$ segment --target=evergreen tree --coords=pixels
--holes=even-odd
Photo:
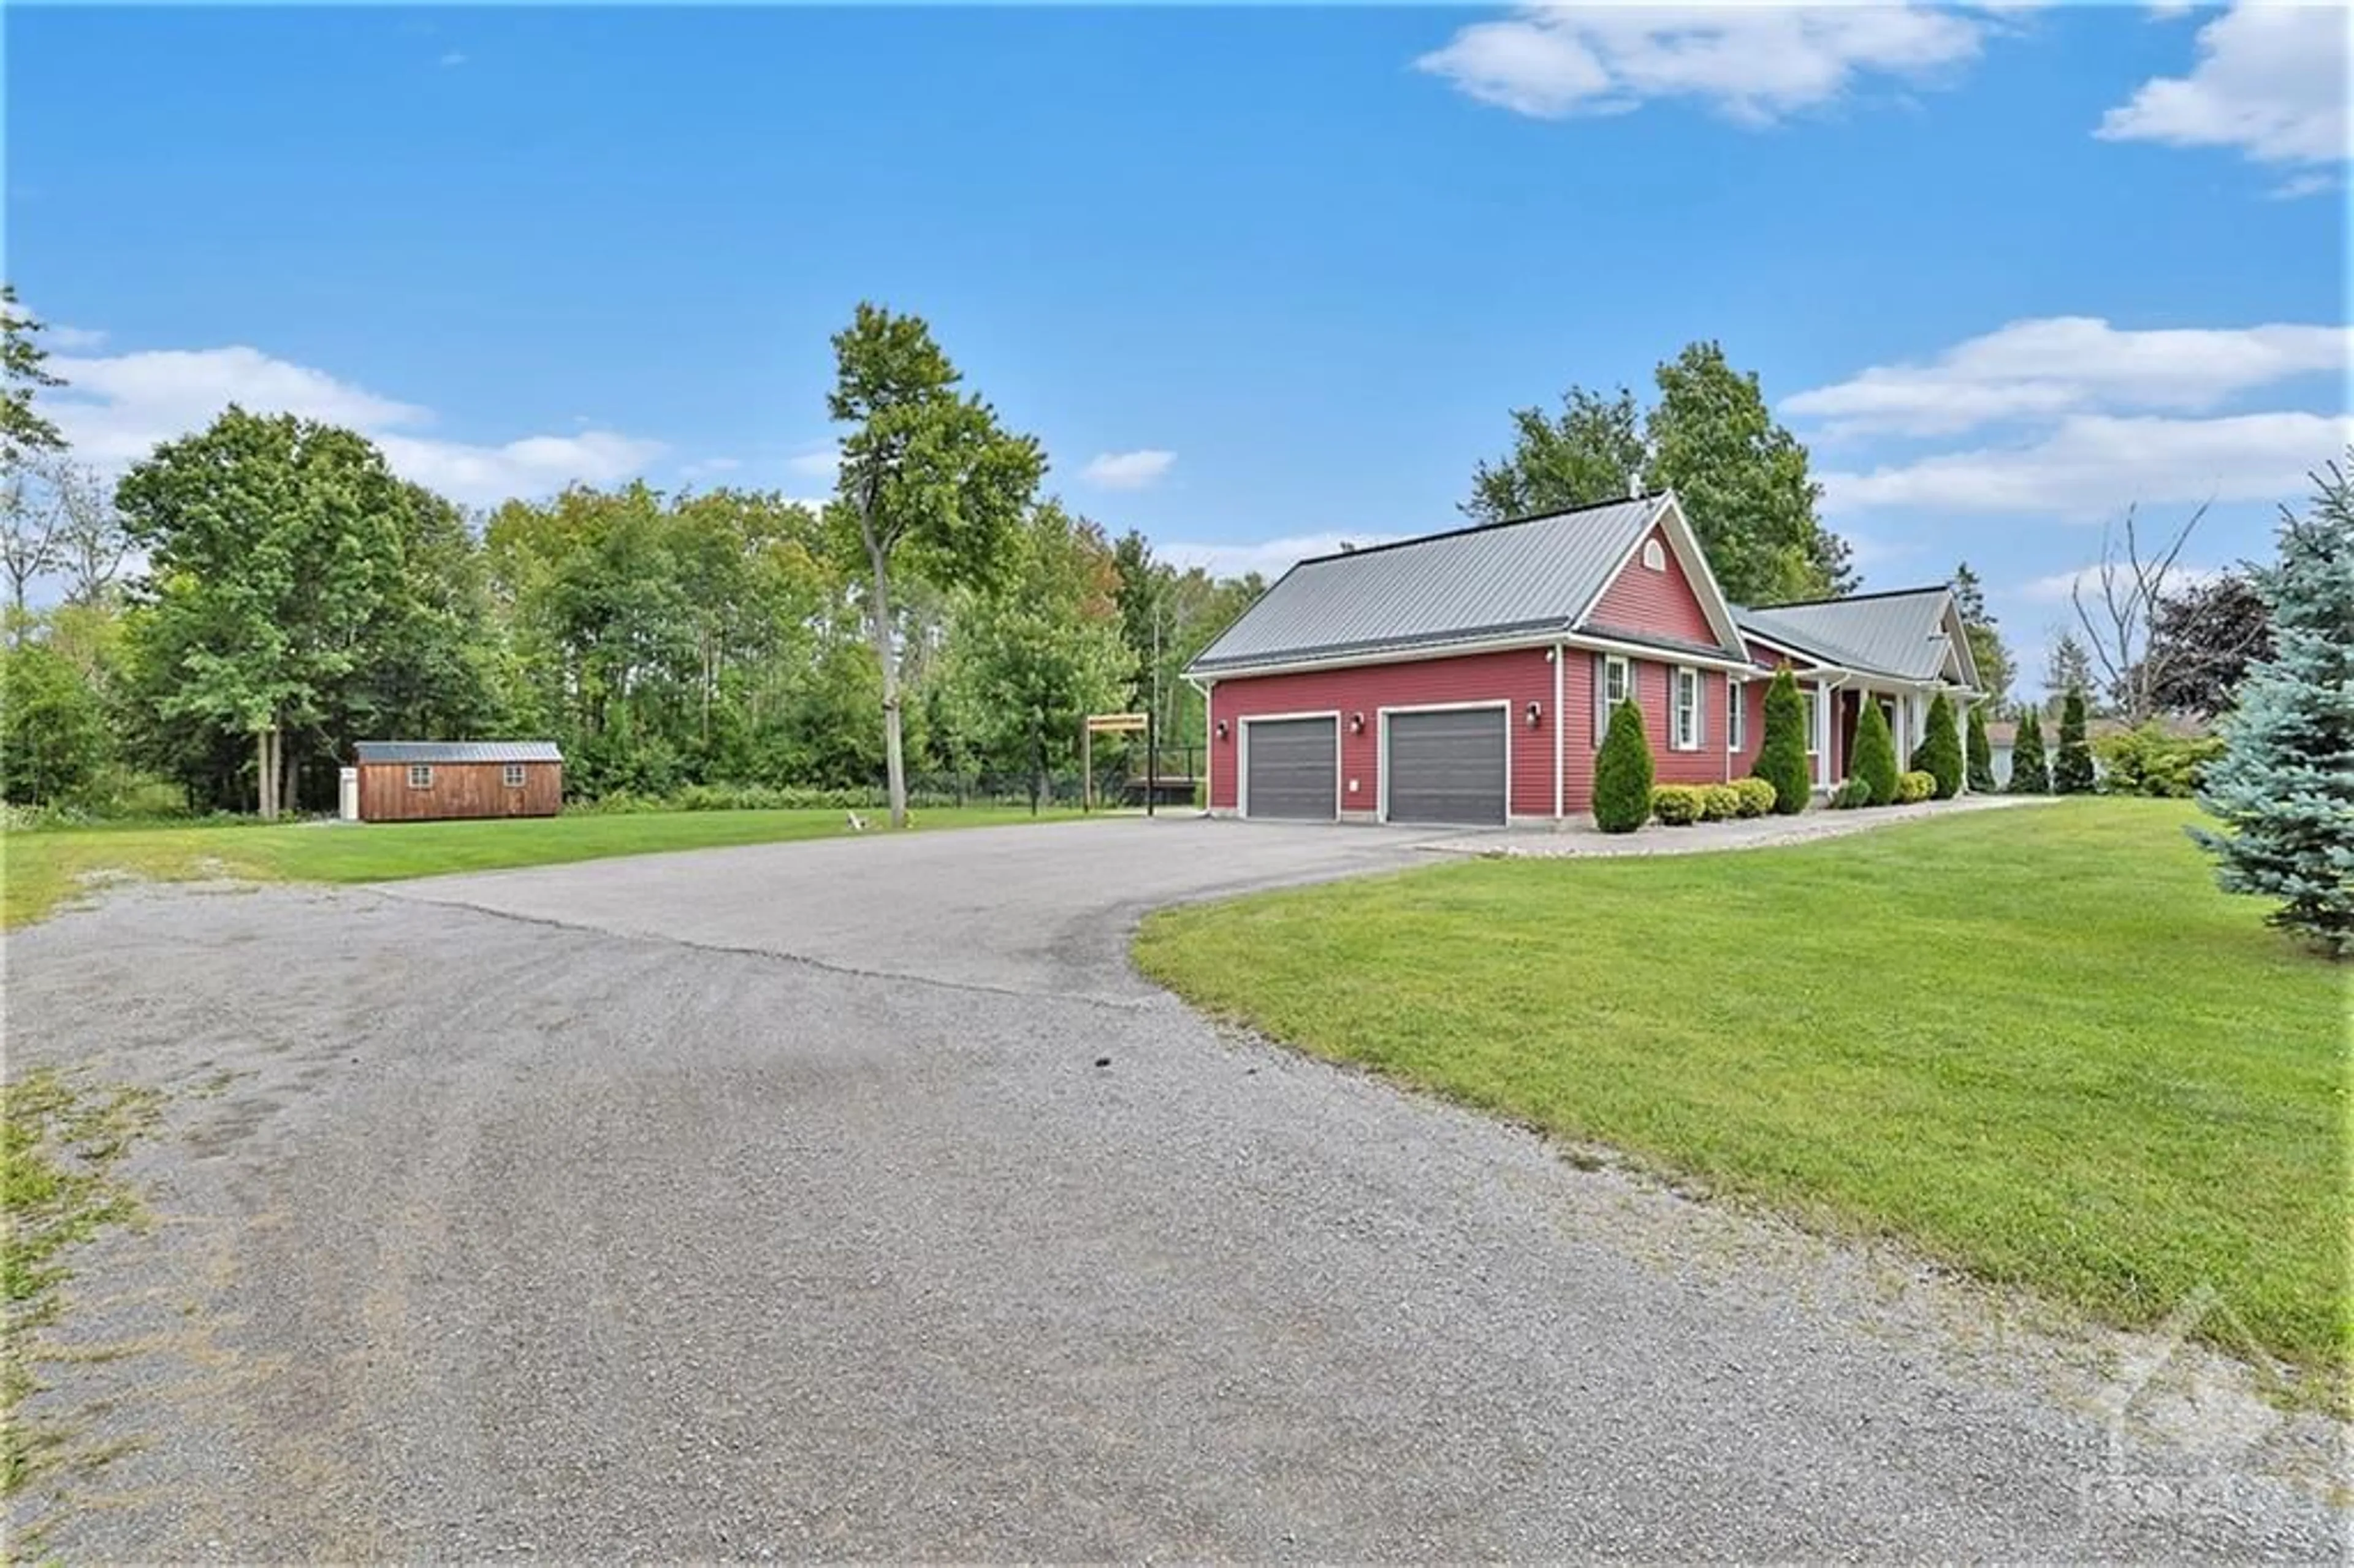
[[[1851,779],[1861,779],[1872,791],[1871,804],[1888,805],[1897,802],[1899,770],[1893,736],[1879,703],[1867,698],[1863,703],[1849,772]]]
[[[1631,699],[1621,702],[1612,712],[1604,742],[1596,758],[1593,806],[1597,828],[1606,832],[1630,832],[1642,826],[1650,815],[1653,778],[1652,758],[1639,706]]]
[[[2063,700],[2057,750],[2052,776],[2052,792],[2063,795],[2091,793],[2096,779],[2086,735],[2086,703],[2083,688],[2070,687]]]
[[[1951,799],[1959,792],[1963,780],[1964,761],[1962,746],[1950,698],[1942,691],[1934,697],[1927,715],[1925,736],[1911,759],[1910,766],[1915,770],[1928,772],[1937,779],[1935,799]]]
[[[1786,668],[1777,672],[1769,684],[1764,705],[1764,731],[1753,775],[1773,785],[1776,795],[1774,809],[1777,814],[1796,814],[1804,810],[1810,794],[1804,705],[1793,674]]]
[[[1992,768],[1991,748],[1986,726],[1986,704],[1972,705],[1967,717],[1966,744],[1967,751],[1966,775],[1968,788],[1973,793],[1993,794],[1998,789]]]
[[[2193,837],[2219,857],[2218,882],[2225,890],[2278,899],[2269,923],[2302,934],[2336,957],[2354,956],[2354,490],[2338,465],[2330,465],[2306,517],[2284,516],[2278,565],[2261,584],[2273,618],[2274,654],[2252,668],[2240,689],[2238,705],[2223,725],[2228,749],[2209,769],[2199,803],[2229,829],[2224,834],[2192,829]]]
[[[2033,708],[2022,711],[2014,740],[2012,761],[2008,786],[2008,793],[2041,795],[2050,793],[2050,783],[2039,716]]]

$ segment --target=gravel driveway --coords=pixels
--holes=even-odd
[[[1137,910],[1156,902],[1426,861],[1407,834],[1185,821],[1098,822],[716,851],[351,890],[132,891],[15,936],[7,951],[10,1053],[175,1088],[170,1130],[135,1157],[159,1223],[87,1254],[67,1332],[133,1354],[50,1368],[48,1405],[138,1446],[58,1499],[19,1499],[65,1560],[588,1557],[2014,1558],[2334,1555],[2347,1522],[2314,1497],[2338,1435],[2252,1403],[2229,1366],[2186,1354],[2110,1421],[2152,1342],[2039,1325],[1989,1294],[1570,1160],[1519,1130],[1214,1030],[1128,970],[1123,940]]]

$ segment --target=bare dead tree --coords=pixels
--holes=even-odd
[[[2126,723],[2137,726],[2156,714],[2153,693],[2162,683],[2168,655],[2152,643],[2152,627],[2182,549],[2209,508],[2201,503],[2158,553],[2146,560],[2142,555],[2136,508],[2128,505],[2118,527],[2105,526],[2100,560],[2094,573],[2098,592],[2089,604],[2083,577],[2071,586],[2071,598],[2091,656]]]
[[[10,610],[8,635],[12,644],[21,634],[29,581],[53,569],[57,562],[57,539],[59,514],[53,498],[27,461],[11,461],[0,484],[0,570],[6,577]]]
[[[51,568],[63,578],[66,602],[80,605],[96,604],[122,577],[132,552],[132,542],[114,507],[111,484],[96,470],[58,457],[40,462],[56,511]]]

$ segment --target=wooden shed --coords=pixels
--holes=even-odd
[[[563,761],[558,747],[552,741],[487,741],[445,742],[386,741],[356,743],[357,814],[361,821],[375,821],[554,816],[561,810]]]

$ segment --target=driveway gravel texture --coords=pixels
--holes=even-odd
[[[1246,888],[1428,863],[1413,833],[1206,822],[1112,821],[728,849],[354,889],[129,889],[11,937],[6,956],[9,1055],[172,1090],[168,1125],[127,1163],[155,1218],[83,1251],[60,1338],[90,1356],[47,1362],[33,1407],[124,1452],[14,1499],[61,1560],[960,1558],[2318,1559],[2343,1555],[2349,1519],[2326,1495],[2344,1459],[2338,1425],[2264,1405],[2243,1367],[2157,1338],[2094,1330],[1884,1250],[1838,1243],[1625,1172],[1606,1160],[1212,1025],[1132,973],[1124,947],[1143,908]]]

